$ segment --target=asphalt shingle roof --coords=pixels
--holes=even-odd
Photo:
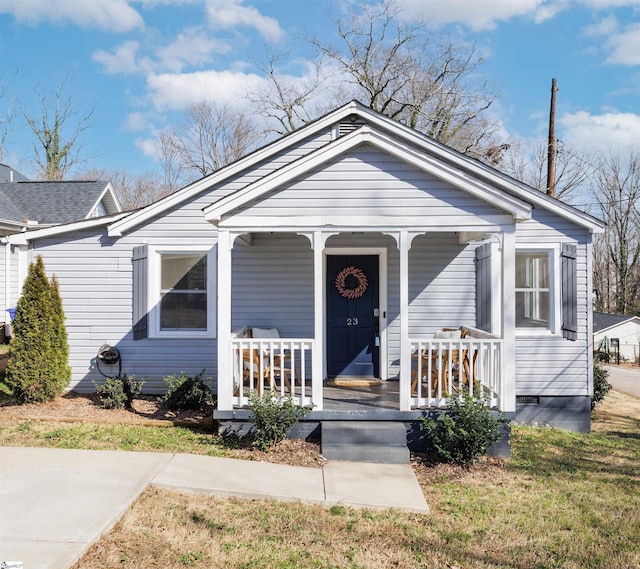
[[[635,318],[633,315],[617,315],[593,311],[593,331],[598,332]]]
[[[18,221],[31,220],[43,224],[59,224],[82,220],[88,216],[92,207],[97,201],[107,186],[107,182],[101,181],[25,181],[15,182],[9,183],[0,183],[0,218]]]
[[[29,181],[29,179],[19,172],[9,166],[4,164],[0,164],[0,183],[5,182],[9,182],[11,181],[16,182]]]

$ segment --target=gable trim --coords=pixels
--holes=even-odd
[[[193,196],[224,181],[246,169],[250,168],[271,156],[324,129],[329,127],[342,117],[354,112],[360,108],[356,102],[352,102],[305,126],[267,145],[195,182],[176,192],[132,214],[125,219],[109,227],[109,237],[119,237],[136,226],[189,199]]]
[[[204,208],[205,220],[215,223],[219,222],[223,216],[248,203],[264,196],[273,190],[293,180],[362,144],[369,144],[393,156],[458,188],[483,201],[490,201],[492,205],[510,214],[517,221],[530,219],[532,209],[529,204],[493,188],[480,181],[470,178],[447,164],[443,164],[431,156],[425,155],[404,143],[393,139],[388,135],[368,126],[362,126],[355,131],[336,140],[292,162],[239,190]]]
[[[122,207],[116,193],[111,184],[111,182],[108,182],[104,189],[98,197],[90,209],[85,219],[89,219],[93,218],[92,213],[108,194],[113,201],[116,208],[116,210],[111,212],[107,211],[107,214],[111,214],[118,213],[122,212]],[[106,212],[106,206],[105,209]]]

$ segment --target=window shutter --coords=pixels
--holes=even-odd
[[[142,245],[133,248],[133,339],[138,340],[148,338],[147,294],[148,265],[147,260],[148,255],[147,250],[147,245]]]
[[[578,329],[577,320],[577,246],[574,244],[563,244],[561,255],[561,270],[562,288],[561,292],[562,312],[562,328],[563,338],[574,341],[577,339],[577,333]]]
[[[481,330],[491,332],[492,324],[491,320],[492,312],[491,301],[492,297],[491,284],[491,244],[487,243],[475,249],[476,273],[476,327]]]

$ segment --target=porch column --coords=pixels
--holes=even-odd
[[[218,410],[233,410],[233,382],[230,353],[231,307],[231,257],[232,241],[229,231],[219,229],[218,236],[217,277],[217,364],[218,372],[217,376],[218,392]]]
[[[502,321],[501,325],[503,342],[502,371],[502,392],[499,397],[502,412],[516,412],[516,371],[515,358],[516,346],[515,289],[515,227],[506,229],[502,234]]]
[[[409,411],[411,391],[410,387],[411,381],[411,348],[409,342],[409,324],[408,320],[409,314],[409,278],[408,253],[410,246],[410,239],[408,231],[400,231],[398,237],[398,245],[400,256],[400,343],[400,378],[399,385],[400,397],[399,405],[401,411]]]
[[[312,365],[312,400],[314,404],[314,410],[323,410],[323,387],[324,373],[323,366],[324,342],[323,277],[323,254],[326,237],[319,231],[314,231],[312,241],[314,265],[314,345]]]

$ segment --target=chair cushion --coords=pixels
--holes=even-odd
[[[280,338],[279,334],[278,329],[274,328],[253,328],[253,339],[261,339]]]
[[[453,330],[449,331],[437,330],[434,334],[434,339],[461,339],[461,330]]]

